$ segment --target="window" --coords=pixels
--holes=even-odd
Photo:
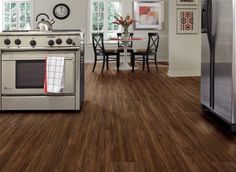
[[[116,34],[119,30],[119,26],[112,23],[114,20],[114,16],[119,14],[121,13],[121,9],[120,0],[90,0],[90,29],[91,33],[96,32],[103,32],[104,34],[105,39],[107,39],[112,36],[115,36]]]
[[[32,0],[3,0],[1,6],[2,15],[1,16],[2,20],[1,26],[2,24],[2,30],[30,30],[32,25],[32,17],[31,19],[32,13]]]

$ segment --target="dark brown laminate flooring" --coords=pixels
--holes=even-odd
[[[160,172],[164,171],[183,172],[198,172],[202,171],[217,172],[236,172],[236,135],[229,133],[201,112],[199,101],[199,78],[167,78],[167,66],[160,66],[158,73],[152,65],[151,72],[137,70],[134,74],[130,71],[116,73],[115,69],[100,75],[100,66],[96,67],[96,72],[92,73],[92,65],[86,65],[86,98],[81,112],[10,112],[0,113],[0,172],[7,172],[112,172]]]

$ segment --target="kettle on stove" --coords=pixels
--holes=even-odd
[[[52,19],[53,20],[49,21],[49,17],[48,15],[44,13],[39,13],[41,14],[38,14],[36,18],[36,22],[38,22],[37,25],[36,26],[36,30],[43,31],[52,31],[52,25],[56,22]],[[38,19],[40,16],[41,16],[46,16],[47,18],[48,19],[42,18],[39,22]]]

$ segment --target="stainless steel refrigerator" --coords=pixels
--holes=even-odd
[[[201,76],[201,103],[205,109],[206,108],[219,117],[224,121],[230,126],[231,130],[236,131],[236,0],[202,0],[202,53]]]

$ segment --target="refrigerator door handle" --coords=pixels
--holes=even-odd
[[[214,109],[214,38],[212,34],[212,17],[213,17],[212,13],[213,11],[212,6],[214,2],[213,1],[215,0],[207,0],[207,34],[209,46],[210,52],[210,67],[209,71],[210,75],[210,89],[209,96],[210,98],[209,103],[211,108]]]
[[[212,1],[212,5],[211,9],[212,14],[211,21],[212,19],[211,30],[211,56],[212,54],[211,61],[211,93],[211,104],[212,102],[211,106],[213,110],[215,107],[215,49],[216,45],[217,29],[217,20],[218,16],[217,7],[217,1],[215,0],[210,0]]]
[[[202,16],[201,14],[202,18],[201,22],[202,21],[201,25],[202,23],[202,28],[201,32],[203,33],[207,33],[207,16],[206,12],[207,14],[206,4],[203,4],[202,9],[201,13],[202,11]]]
[[[212,15],[212,1],[214,0],[209,0],[208,2],[207,0],[207,5],[206,9],[207,7],[206,16],[207,14],[206,19],[206,23],[207,27],[206,31],[207,29],[207,34],[209,42],[210,48],[211,50],[212,45],[211,47],[212,43],[212,21],[211,23]]]
[[[216,37],[217,29],[217,19],[218,17],[217,6],[216,2],[217,3],[215,0],[211,0],[212,2],[212,37],[216,38],[214,37]]]

